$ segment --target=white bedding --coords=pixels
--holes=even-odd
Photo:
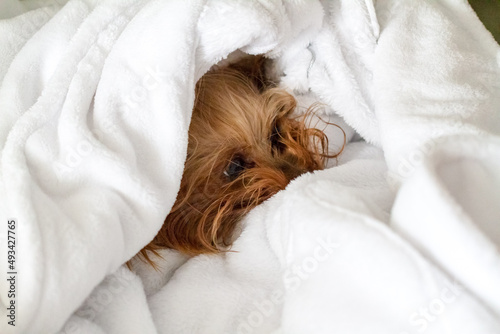
[[[0,159],[0,333],[395,333],[500,333],[500,48],[464,0],[363,0],[297,1],[174,0],[166,1],[114,0],[26,1],[8,0],[0,6]],[[342,118],[365,141],[351,141],[335,167],[298,177],[288,188],[250,212],[230,253],[189,258],[165,249],[159,272],[136,260],[131,271],[122,265],[153,238],[174,202],[182,174],[195,82],[213,65],[238,49],[251,54],[264,53],[275,59],[281,85],[303,100],[314,98],[326,104],[329,116]],[[7,267],[7,219],[17,220],[16,279],[16,327],[9,326]]]

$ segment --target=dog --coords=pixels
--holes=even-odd
[[[243,216],[253,208],[285,188],[290,181],[304,173],[323,169],[326,159],[336,157],[339,153],[332,155],[328,154],[328,139],[322,130],[306,127],[306,117],[314,112],[312,107],[301,117],[292,116],[297,105],[295,98],[284,90],[278,88],[266,78],[265,71],[267,60],[261,56],[252,56],[228,66],[212,69],[196,83],[195,100],[189,131],[187,158],[178,196],[159,233],[140,253],[151,264],[150,252],[157,254],[158,249],[171,248],[189,255],[221,252],[229,249],[236,226]]]

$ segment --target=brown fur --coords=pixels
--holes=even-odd
[[[270,83],[265,81],[264,70],[264,57],[250,57],[235,65],[210,71],[201,78],[196,86],[196,98],[189,131],[188,154],[177,200],[159,232],[152,242],[141,251],[144,258],[154,265],[147,253],[163,248],[172,248],[190,255],[220,252],[230,246],[235,228],[239,220],[253,208],[286,187],[291,180],[304,173],[322,169],[326,158],[336,157],[327,153],[328,139],[321,130],[305,127],[306,118],[312,113],[312,109],[300,118],[290,117],[296,106],[295,98],[283,90],[270,87]]]

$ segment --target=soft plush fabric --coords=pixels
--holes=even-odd
[[[0,217],[0,273],[7,273],[7,219],[17,221],[17,309],[16,328],[7,324],[8,282],[0,279],[0,333],[397,333],[500,333],[500,208],[500,48],[464,0],[324,0],[269,1],[201,0],[115,0],[23,1],[10,0],[3,3],[0,24]],[[326,116],[344,126],[350,140],[342,156],[327,169],[302,176],[246,216],[230,253],[189,258],[170,250],[163,251],[158,271],[134,258],[131,272],[124,264],[154,237],[175,200],[183,170],[195,83],[210,67],[237,51],[265,55],[275,60],[274,77],[301,101],[320,101]],[[339,132],[331,136],[332,145],[339,146]]]

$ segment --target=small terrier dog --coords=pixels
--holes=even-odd
[[[266,59],[261,56],[249,56],[235,64],[210,70],[197,82],[195,102],[190,126],[187,158],[178,196],[161,229],[152,242],[141,251],[142,256],[152,264],[147,252],[158,254],[157,250],[163,248],[175,249],[189,255],[220,252],[228,249],[233,239],[233,233],[240,219],[253,208],[286,187],[291,180],[304,173],[322,169],[326,159],[335,157],[340,154],[328,155],[328,139],[321,130],[306,127],[306,118],[314,112],[312,107],[301,117],[292,117],[297,104],[295,98],[284,90],[276,88],[267,80],[264,72]]]

